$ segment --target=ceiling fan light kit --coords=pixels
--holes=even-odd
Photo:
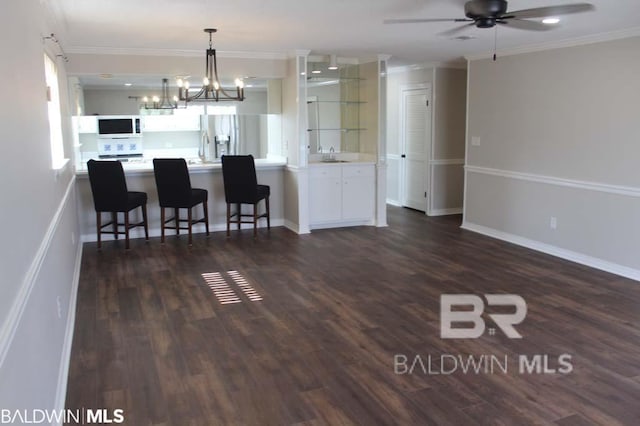
[[[466,22],[470,23],[441,33],[445,35],[452,35],[465,29],[469,26],[475,26],[479,28],[492,28],[499,24],[512,28],[533,31],[545,31],[553,28],[548,24],[554,24],[559,22],[558,16],[562,15],[593,11],[595,7],[588,3],[580,3],[536,8],[514,11],[508,11],[508,2],[504,0],[470,0],[465,3],[464,8],[465,18],[451,18],[447,19],[439,18],[433,19],[429,18],[425,19],[412,18],[408,19],[393,19],[385,20],[384,24],[396,24],[442,22]],[[552,18],[555,20],[544,23],[535,19]]]

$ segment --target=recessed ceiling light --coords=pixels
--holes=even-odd
[[[113,78],[113,74],[103,73],[104,74],[100,74],[99,77],[103,79],[111,79]]]
[[[128,87],[132,86],[132,83],[125,83],[124,85]]]
[[[552,17],[554,18],[546,18],[542,20],[542,23],[550,25],[556,24],[560,22],[560,19],[558,18]]]
[[[318,74],[322,73],[322,71],[318,69],[314,69],[313,71],[312,69],[312,74]]]

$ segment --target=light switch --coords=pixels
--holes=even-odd
[[[471,138],[471,145],[474,146],[480,146],[481,141],[480,137],[477,137],[475,136]]]

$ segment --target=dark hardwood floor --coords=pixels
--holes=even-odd
[[[430,218],[410,210],[390,207],[388,228],[361,227],[318,231],[301,237],[283,228],[261,231],[254,241],[251,230],[234,232],[228,240],[224,232],[194,235],[193,248],[187,248],[186,236],[168,237],[165,246],[158,240],[132,240],[129,252],[124,250],[123,241],[105,241],[100,253],[93,242],[84,246],[66,408],[123,409],[126,425],[288,425],[397,424],[472,425],[477,424],[640,425],[640,283],[459,229],[461,216]],[[509,339],[499,331],[474,339],[440,339],[440,294],[487,294],[506,293],[521,295],[529,305],[525,321],[515,326],[523,339]],[[560,354],[571,355],[571,373],[538,374],[519,371],[518,357],[548,356],[549,368],[557,368]],[[460,366],[449,375],[454,357],[508,360],[508,371],[463,371]],[[402,371],[399,354],[416,367],[411,371]],[[491,326],[487,313],[501,312],[497,307],[487,307],[484,317]]]

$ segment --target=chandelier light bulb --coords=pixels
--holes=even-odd
[[[244,85],[243,80],[239,79],[241,78],[236,78],[235,81],[235,85],[239,88],[244,88]]]
[[[213,84],[213,86],[215,90],[219,90],[220,86],[218,82],[219,81],[214,81]]]
[[[143,100],[144,103],[147,103],[149,100],[147,96],[144,96],[142,100]]]
[[[184,83],[183,79],[179,78],[177,80],[177,86],[180,88],[182,88],[184,84]]]
[[[190,86],[189,82],[187,81],[185,81],[184,84],[184,88],[188,90]]]
[[[158,96],[153,96],[152,100],[153,100],[154,103],[158,103],[160,99],[159,98]]]
[[[210,81],[208,77],[204,77],[203,79],[203,83],[206,87],[207,86],[210,84]]]

